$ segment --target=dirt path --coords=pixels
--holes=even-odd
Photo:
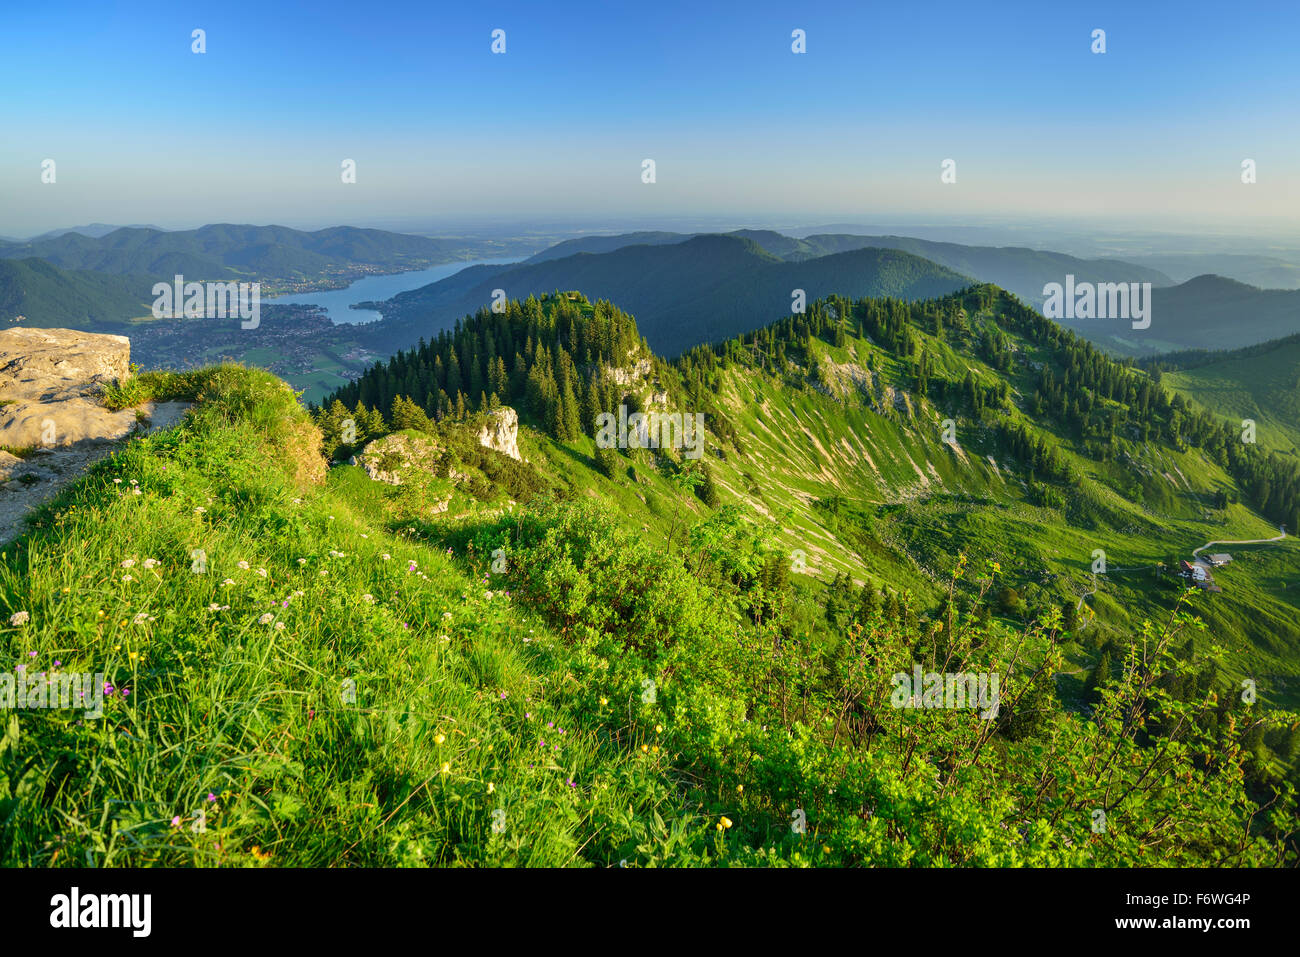
[[[1267,539],[1228,541],[1211,541],[1201,546],[1192,552],[1192,558],[1195,559],[1198,553],[1214,545],[1225,545],[1264,544],[1279,541],[1287,537],[1284,531],[1278,536]]]
[[[0,544],[6,543],[25,531],[27,516],[42,504],[52,498],[67,485],[81,477],[93,463],[111,454],[124,444],[124,440],[82,441],[72,446],[37,449],[29,458],[20,458],[0,450]],[[141,434],[174,426],[189,407],[189,403],[175,402],[145,403],[141,408],[148,418],[149,427],[139,427],[130,434]]]

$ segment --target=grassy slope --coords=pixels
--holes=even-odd
[[[850,337],[844,350],[815,341],[818,356],[836,364],[840,388],[833,397],[811,388],[799,392],[754,369],[732,367],[718,391],[741,436],[742,455],[712,465],[727,498],[745,501],[761,524],[771,525],[790,549],[804,549],[812,572],[826,579],[838,571],[935,601],[961,552],[1002,562],[1005,583],[1059,603],[1091,593],[1093,550],[1103,548],[1111,571],[1089,603],[1099,612],[1103,625],[1081,628],[1073,654],[1077,665],[1087,666],[1106,635],[1131,630],[1170,606],[1177,589],[1153,567],[1174,555],[1184,557],[1209,540],[1271,538],[1277,530],[1242,506],[1207,512],[1205,503],[1216,488],[1234,488],[1232,479],[1194,450],[1181,453],[1155,444],[1135,448],[1133,462],[1100,463],[1080,455],[1072,442],[1015,410],[1010,416],[1060,448],[1087,479],[1082,490],[1098,499],[1110,513],[1110,521],[1093,529],[1072,524],[1062,512],[1028,504],[1018,463],[998,460],[985,435],[957,411],[959,452],[940,441],[940,423],[948,412],[909,397],[910,412],[881,404],[880,388],[908,388],[894,358],[867,341]],[[1198,611],[1210,625],[1209,635],[1230,647],[1230,672],[1256,679],[1273,702],[1294,708],[1300,699],[1300,547],[1289,540],[1279,545],[1233,547],[1239,564],[1218,576],[1225,591],[1198,603]],[[1001,374],[929,335],[922,337],[937,366],[958,382],[971,367],[981,383],[992,384]],[[846,497],[874,516],[835,524],[812,502],[835,495]],[[1019,342],[1025,360],[1006,374],[1020,395],[1032,393],[1034,376],[1027,363],[1044,360],[1035,346]],[[874,397],[866,399],[853,383],[850,367],[863,371],[870,356],[878,371]],[[1157,488],[1144,506],[1134,496],[1141,485]]]
[[[1165,383],[1207,407],[1238,423],[1243,419],[1255,419],[1257,427],[1257,441],[1269,447],[1294,454],[1300,446],[1300,341],[1287,340],[1262,355],[1247,357],[1228,357],[1220,361],[1164,375]]]
[[[133,319],[149,315],[148,281],[139,277],[121,276],[60,268],[37,258],[0,260],[0,323],[7,325],[20,315],[25,317],[22,325],[41,328],[74,327],[93,329],[106,326],[116,332],[121,325]]]
[[[7,863],[317,865],[714,863],[1083,864],[1140,859],[1142,822],[1179,806],[1178,792],[1154,792],[1131,826],[1118,812],[1106,842],[1089,839],[1088,790],[1112,785],[1078,780],[1061,810],[1021,808],[1015,794],[1031,794],[1039,743],[1000,741],[946,786],[928,762],[883,746],[920,728],[933,747],[968,756],[981,723],[960,713],[883,711],[898,727],[872,752],[818,744],[820,720],[779,726],[749,670],[765,666],[764,640],[752,653],[732,611],[657,543],[600,533],[593,516],[569,515],[559,527],[465,499],[436,522],[420,516],[429,502],[412,489],[379,486],[346,466],[321,479],[315,436],[285,386],[264,373],[227,368],[154,380],[155,392],[198,398],[195,413],[177,430],[135,440],[44,510],[31,533],[0,557],[0,606],[29,613],[30,621],[0,626],[0,656],[8,668],[104,672],[115,689],[101,721],[82,721],[79,712],[25,712],[11,719],[0,744],[0,860]],[[635,488],[594,476],[565,448],[524,432],[523,453],[592,494],[612,497],[661,524],[673,521],[657,499],[661,479],[648,472]],[[1232,813],[1209,778],[1194,814],[1180,825],[1171,863],[1195,848],[1228,846],[1222,830]],[[467,543],[507,540],[520,550],[520,596],[504,594]],[[1052,746],[1073,749],[1084,737],[1063,716]],[[809,832],[791,832],[791,807],[808,807]],[[644,696],[646,668],[661,685],[657,702]],[[528,610],[540,601],[563,633]],[[355,701],[340,693],[346,681],[355,682]]]
[[[130,696],[110,698],[102,723],[42,715],[21,724],[61,761],[48,787],[62,787],[47,816],[28,822],[11,854],[37,863],[256,863],[258,853],[300,864],[419,863],[423,846],[446,847],[442,862],[567,864],[579,849],[573,835],[600,817],[609,842],[624,834],[606,819],[653,806],[655,789],[636,787],[638,752],[601,741],[594,686],[581,696],[559,691],[571,663],[556,655],[554,636],[442,550],[414,544],[376,521],[374,486],[341,469],[324,488],[302,487],[285,466],[286,451],[266,444],[272,418],[298,416],[290,395],[269,376],[255,375],[252,402],[274,406],[265,428],[213,414],[178,431],[134,442],[49,509],[42,524],[0,566],[6,618],[17,607],[31,614],[29,625],[4,629],[5,659],[33,670],[102,671]],[[246,382],[242,373],[215,387],[207,411],[245,405]],[[489,809],[505,808],[510,829],[494,841]],[[541,750],[534,739],[552,721],[562,748]],[[597,787],[588,777],[595,764],[622,785]],[[191,549],[207,553],[206,574],[191,572]],[[355,681],[356,705],[343,704],[340,687],[345,679]],[[199,808],[207,809],[205,834],[189,830]],[[286,627],[258,623],[265,614]]]

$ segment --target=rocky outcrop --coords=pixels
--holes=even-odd
[[[37,397],[50,401],[66,393],[82,394],[90,388],[130,378],[130,343],[128,337],[60,329],[11,328],[0,332],[0,398]]]
[[[69,330],[13,328],[0,332],[0,445],[12,448],[56,448],[91,441],[120,439],[135,429],[137,418],[134,410],[109,411],[97,397],[105,385],[130,378],[129,340],[123,336],[86,333]]]
[[[184,403],[143,403],[137,408],[110,411],[101,400],[105,386],[130,378],[130,343],[126,337],[60,329],[11,328],[0,332],[0,446],[13,451],[0,451],[0,542],[17,535],[26,513],[80,475],[91,463],[111,453],[113,443],[139,431],[169,427],[177,422],[187,407]]]
[[[652,367],[649,358],[631,359],[637,350],[633,350],[629,355],[630,365],[623,367],[605,367],[604,375],[619,386],[628,386],[640,382],[650,375]]]
[[[403,433],[394,433],[372,441],[365,446],[361,453],[352,457],[349,463],[364,469],[370,479],[393,485],[405,484],[417,473],[435,474],[441,450],[436,442],[431,439]]]
[[[522,461],[517,444],[518,426],[518,417],[516,411],[509,407],[503,407],[490,413],[488,422],[484,424],[479,433],[478,440],[481,446],[495,450],[516,460]]]

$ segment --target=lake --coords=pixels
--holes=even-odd
[[[267,303],[313,305],[322,307],[334,324],[353,324],[374,321],[381,318],[381,313],[371,310],[358,310],[349,308],[352,303],[387,300],[402,292],[418,288],[451,276],[468,267],[485,264],[493,265],[520,262],[518,258],[464,261],[444,264],[425,269],[386,275],[365,277],[354,282],[346,288],[309,293],[289,294],[268,299]]]

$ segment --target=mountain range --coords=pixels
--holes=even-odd
[[[806,301],[840,290],[847,295],[915,299],[931,297],[970,285],[970,278],[913,255],[888,249],[862,248],[798,262],[780,259],[747,237],[714,234],[693,237],[682,242],[626,246],[603,253],[583,253],[508,266],[474,267],[447,279],[394,297],[383,305],[384,320],[364,327],[359,334],[376,347],[401,348],[431,329],[489,304],[498,287],[511,299],[561,289],[581,289],[594,298],[615,301],[638,318],[642,332],[658,353],[673,355],[702,342],[719,340],[753,328],[765,318],[790,313],[795,290],[803,290]]]
[[[491,303],[495,289],[511,297],[575,288],[620,303],[636,316],[643,334],[656,350],[671,356],[703,342],[717,341],[792,311],[791,291],[802,288],[810,299],[838,290],[848,294],[916,299],[954,290],[973,281],[992,282],[1039,306],[1044,286],[1073,275],[1076,282],[1151,282],[1154,315],[1151,327],[1139,332],[1117,320],[1075,320],[1068,323],[1077,333],[1123,356],[1211,346],[1242,347],[1285,335],[1300,327],[1300,291],[1263,290],[1219,276],[1201,276],[1177,285],[1161,272],[1115,260],[1092,260],[1018,247],[972,247],[895,237],[870,237],[842,234],[794,238],[766,230],[692,236],[662,232],[583,237],[559,243],[519,264],[476,267],[369,307],[380,309],[385,319],[358,332],[376,349],[392,351]]]
[[[309,232],[278,226],[215,224],[192,230],[166,231],[150,228],[123,227],[96,237],[73,231],[19,243],[0,243],[0,258],[41,258],[62,268],[148,277],[151,282],[168,281],[177,273],[197,281],[238,278],[269,283],[299,282],[331,275],[361,276],[366,270],[394,272],[422,268],[435,264],[496,254],[517,247],[506,242],[434,238],[347,226],[340,226]]]

